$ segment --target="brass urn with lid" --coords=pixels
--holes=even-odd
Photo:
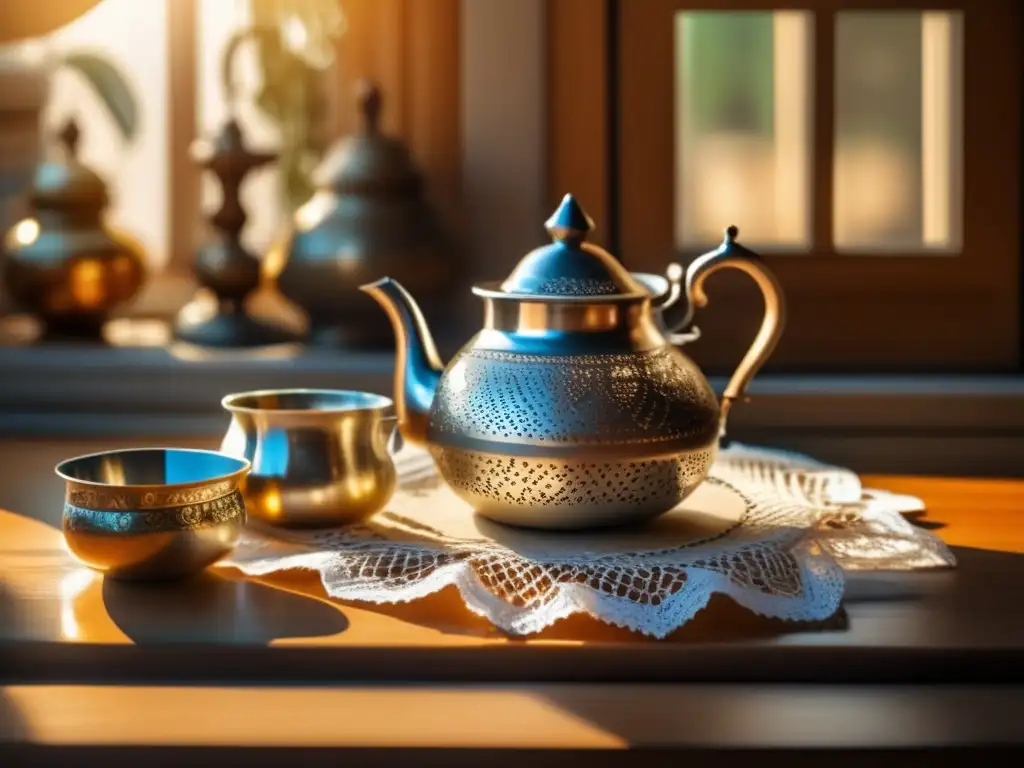
[[[417,292],[428,315],[433,307],[442,307],[458,286],[459,253],[454,242],[425,196],[423,178],[415,166],[406,145],[380,131],[382,95],[375,85],[363,82],[358,93],[360,125],[356,133],[342,141],[324,160],[317,174],[318,192],[296,212],[290,229],[265,260],[270,270],[279,269],[275,279],[280,293],[304,310],[309,319],[312,343],[356,347],[391,347],[393,334],[371,301],[357,289],[382,273],[394,275]]]
[[[5,262],[3,283],[16,309],[33,314],[44,324],[46,335],[100,338],[103,324],[112,310],[134,297],[143,283],[145,272],[143,249],[134,239],[107,226],[102,219],[109,200],[106,183],[76,157],[80,133],[75,121],[69,121],[59,135],[63,157],[39,164],[29,196],[32,215],[11,227],[2,239]]]

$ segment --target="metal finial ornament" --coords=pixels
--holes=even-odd
[[[594,230],[594,223],[573,195],[567,194],[544,225],[553,242],[526,255],[502,284],[502,290],[515,294],[554,297],[591,296],[625,294],[640,296],[645,290],[612,254],[592,243],[586,242],[587,235]]]
[[[572,238],[582,241],[595,228],[593,221],[580,205],[572,194],[566,194],[558,208],[546,222],[544,226],[554,240],[566,240]]]
[[[274,161],[276,154],[248,149],[238,122],[230,118],[223,126],[211,145],[195,147],[196,160],[200,167],[215,174],[222,190],[221,205],[208,219],[215,234],[196,254],[195,273],[201,286],[210,290],[216,298],[216,309],[213,315],[203,316],[192,303],[183,309],[175,325],[175,336],[180,340],[203,346],[223,348],[251,347],[288,342],[295,339],[290,332],[266,321],[252,317],[246,310],[246,299],[260,284],[261,262],[242,245],[240,237],[248,218],[240,197],[241,186],[249,173]]]
[[[309,322],[309,342],[316,346],[351,349],[384,349],[393,346],[392,330],[381,319],[377,307],[358,291],[359,286],[381,272],[394,275],[424,299],[424,311],[447,323],[454,334],[457,321],[451,305],[464,278],[462,249],[426,193],[426,182],[406,144],[386,132],[382,116],[387,102],[378,84],[362,79],[353,93],[352,107],[356,122],[353,132],[336,143],[315,174],[319,192],[298,210],[283,236],[268,255],[268,277],[277,263],[276,285],[281,294],[305,313]]]
[[[380,117],[383,105],[383,97],[378,85],[371,80],[361,80],[357,87],[356,94],[361,131],[365,135],[377,136],[380,132]]]
[[[76,158],[80,139],[81,133],[76,120],[72,117],[67,120],[56,136],[58,140],[65,150],[70,158]]]

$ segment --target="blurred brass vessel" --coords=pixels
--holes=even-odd
[[[33,214],[13,226],[3,238],[3,251],[6,258],[3,280],[10,299],[16,308],[33,314],[44,323],[48,335],[99,338],[109,313],[135,296],[145,278],[144,257],[141,245],[132,238],[105,225],[102,218],[109,200],[106,185],[96,173],[77,160],[78,129],[71,121],[61,133],[65,160],[44,162],[38,166],[29,198]]]
[[[163,580],[189,576],[216,562],[234,547],[247,518],[241,490],[250,467],[249,461],[210,451],[179,449],[150,448],[113,451],[83,456],[63,461],[54,471],[66,482],[63,529],[68,548],[80,561],[112,578],[127,580]]]
[[[307,313],[311,341],[318,345],[371,348],[392,346],[391,332],[371,302],[358,291],[359,286],[383,273],[393,275],[418,293],[428,314],[448,315],[448,302],[459,287],[459,252],[424,193],[423,180],[404,144],[380,131],[381,93],[372,85],[364,84],[360,96],[361,127],[356,134],[345,139],[327,157],[317,173],[318,192],[296,212],[292,227],[271,250],[265,261],[268,278],[274,278],[280,292]]]
[[[250,460],[253,466],[245,492],[247,508],[251,517],[273,526],[303,528],[339,526],[364,520],[384,508],[396,488],[397,474],[390,455],[397,424],[391,399],[374,394],[350,391],[294,389],[242,393],[226,396],[221,403],[233,418],[220,448],[224,453]]]

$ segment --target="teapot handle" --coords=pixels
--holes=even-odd
[[[687,268],[685,278],[685,293],[688,300],[689,315],[708,304],[708,300],[704,290],[704,282],[712,274],[722,269],[735,268],[744,272],[754,279],[762,293],[764,301],[764,314],[760,328],[753,342],[731,377],[722,396],[720,423],[720,434],[724,435],[729,411],[735,400],[744,399],[747,385],[773,352],[785,326],[785,299],[780,285],[776,277],[756,254],[743,247],[733,244],[739,230],[731,225],[721,248],[695,259]]]

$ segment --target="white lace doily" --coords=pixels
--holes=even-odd
[[[270,532],[251,528],[230,558],[220,563],[256,577],[296,568],[317,571],[328,594],[334,598],[375,603],[410,602],[455,585],[468,608],[509,633],[532,634],[572,614],[585,613],[601,621],[664,638],[698,613],[715,593],[725,594],[754,613],[781,619],[813,621],[828,618],[838,609],[844,587],[843,570],[903,570],[952,566],[955,560],[942,540],[910,524],[901,514],[923,510],[919,499],[862,488],[856,474],[797,454],[734,444],[721,452],[709,479],[678,508],[643,528],[592,533],[551,534],[510,528],[479,518],[440,481],[427,454],[406,449],[399,457],[400,487],[387,509],[362,525],[317,532]]]

